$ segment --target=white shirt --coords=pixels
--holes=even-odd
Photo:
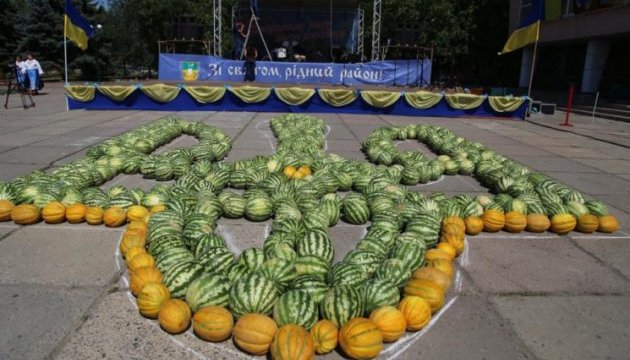
[[[25,73],[26,71],[26,65],[24,61],[16,61],[15,65],[20,72],[21,73]]]
[[[28,59],[24,62],[27,70],[38,70],[39,74],[40,75],[42,75],[44,73],[38,61],[34,59],[30,60]]]

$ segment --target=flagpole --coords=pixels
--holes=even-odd
[[[536,40],[534,43],[534,47],[531,66],[530,77],[528,87],[528,92],[527,94],[528,98],[531,98],[531,93],[534,74],[535,68],[535,64],[537,52],[537,47],[539,40],[540,23],[539,25],[538,23],[538,28],[537,32]]]
[[[68,76],[67,57],[67,47],[66,26],[67,20],[66,18],[64,14],[64,63],[65,83],[66,87],[68,84]],[[66,110],[69,111],[69,104],[67,96],[66,97]]]
[[[532,62],[529,81],[527,97],[531,98],[531,93],[533,80],[534,74],[536,57],[537,51],[537,46],[538,42],[537,40],[534,44],[534,48],[533,53]]]

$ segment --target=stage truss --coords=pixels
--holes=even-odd
[[[375,61],[380,59],[381,29],[381,8],[382,0],[374,0],[373,7],[372,45],[371,61]],[[222,0],[213,0],[213,54],[216,56],[222,56],[222,10]],[[359,6],[357,10],[358,12],[358,41],[357,52],[361,57],[362,62],[364,59],[364,43],[365,15],[364,10]],[[232,18],[234,18],[234,9],[232,9]]]

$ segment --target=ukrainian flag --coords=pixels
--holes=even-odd
[[[538,41],[539,39],[540,22],[544,19],[545,9],[545,0],[531,0],[531,5],[527,8],[521,8],[521,18],[519,22],[519,28],[514,31],[510,36],[499,55],[505,54],[521,48],[527,45]]]
[[[93,29],[84,17],[82,17],[78,10],[70,4],[70,0],[65,0],[65,6],[64,35],[74,42],[77,46],[83,50],[87,49],[88,45],[88,40],[93,34]]]

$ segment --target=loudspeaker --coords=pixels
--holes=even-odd
[[[548,103],[542,103],[541,108],[541,113],[543,114],[550,115],[554,115],[555,113],[556,108],[556,104]]]

